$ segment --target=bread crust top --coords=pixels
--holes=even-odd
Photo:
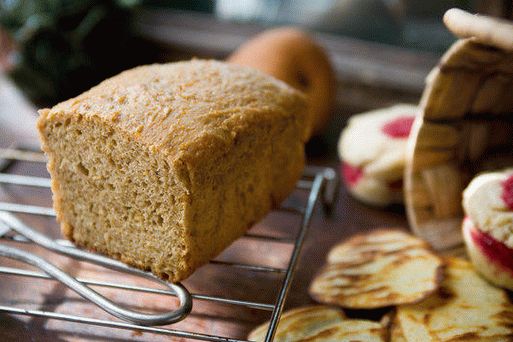
[[[211,60],[192,60],[184,62],[146,65],[125,71],[105,81],[76,97],[58,104],[52,108],[40,110],[40,124],[55,117],[71,116],[96,117],[132,135],[135,139],[168,156],[171,161],[192,160],[208,146],[227,151],[236,140],[241,127],[253,124],[270,124],[277,120],[285,120],[297,126],[305,142],[308,129],[305,125],[306,100],[303,94],[284,83],[254,69]]]

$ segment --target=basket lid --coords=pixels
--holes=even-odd
[[[420,114],[415,123],[409,141],[405,174],[405,199],[410,226],[416,234],[426,239],[438,250],[453,247],[462,242],[461,229],[462,210],[461,199],[463,189],[475,174],[485,170],[513,165],[513,24],[503,20],[474,15],[453,8],[444,15],[444,21],[450,30],[462,39],[456,41],[444,55],[437,66],[429,73],[420,104]]]

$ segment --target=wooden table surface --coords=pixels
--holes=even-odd
[[[286,304],[287,308],[313,303],[306,290],[313,276],[320,268],[330,247],[339,241],[353,234],[382,226],[405,227],[406,221],[403,210],[399,208],[384,210],[370,208],[350,198],[342,185],[335,208],[330,216],[326,216],[319,205],[316,210],[302,252],[296,275]],[[0,335],[2,340],[29,341],[73,341],[110,340],[162,341],[170,338],[154,334],[129,331],[24,316],[0,314]],[[90,304],[56,281],[0,275],[0,305],[5,305],[79,315],[101,319],[116,319]],[[184,283],[191,292],[269,303],[274,303],[283,275],[244,271],[225,266],[208,264],[200,269]],[[270,317],[270,312],[196,300],[192,314],[182,322],[167,327],[244,339],[250,329]],[[280,243],[240,238],[217,259],[280,267],[285,267],[293,246],[289,243]],[[128,282],[139,285],[149,284],[145,281],[61,257],[30,245],[0,240],[5,243],[34,252],[46,258],[73,275],[88,278]],[[95,287],[99,292],[119,303],[125,303],[131,307],[150,310],[169,307],[175,303],[173,298]],[[51,206],[51,195],[49,190],[2,184],[0,188],[0,201]],[[253,228],[252,232],[270,234],[283,237],[293,237],[299,228],[299,217],[281,212],[271,214]],[[58,227],[53,218],[19,215],[25,221],[39,230],[54,237],[59,238]],[[38,176],[48,176],[44,164],[27,162],[15,162],[4,172]],[[310,163],[338,168],[338,162],[334,156],[310,157]],[[0,257],[0,266],[14,266],[29,269],[34,268]],[[296,192],[291,197],[291,201],[303,201],[305,193]],[[320,148],[314,145],[313,150]]]

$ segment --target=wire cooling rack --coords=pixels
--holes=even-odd
[[[296,192],[303,192],[303,201],[297,201],[277,209],[278,212],[299,216],[299,226],[293,238],[285,238],[251,232],[245,233],[247,238],[290,244],[292,248],[286,267],[275,267],[237,262],[214,260],[210,263],[242,270],[250,276],[252,272],[261,272],[274,273],[282,278],[273,304],[191,292],[192,301],[208,301],[215,304],[231,305],[270,312],[270,323],[265,341],[272,341],[293,279],[300,252],[317,203],[321,203],[326,213],[330,211],[337,193],[338,179],[334,169],[310,166],[306,168],[303,176],[296,186]],[[105,319],[48,311],[23,308],[16,306],[8,306],[0,304],[0,313],[36,317],[117,329],[132,330],[138,333],[144,332],[204,341],[247,341],[240,339],[194,331],[188,331],[166,327],[145,326],[126,322],[115,318]],[[83,285],[123,290],[134,291],[134,296],[154,295],[169,296],[176,295],[168,290],[110,281],[76,278]],[[51,181],[47,178],[8,173],[0,173],[0,185],[5,184],[35,188],[49,188]],[[52,208],[11,202],[0,202],[0,211],[19,214],[53,217],[55,214]],[[6,159],[13,163],[23,162],[44,163],[46,159],[42,153],[12,149],[0,149],[0,159]],[[14,276],[29,280],[49,281],[53,278],[46,273],[25,268],[7,267],[0,264],[0,276]],[[28,239],[0,226],[0,242],[10,243],[31,244]],[[54,241],[62,246],[73,247],[68,241],[58,239]]]

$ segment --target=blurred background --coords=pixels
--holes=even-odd
[[[335,69],[338,86],[335,115],[325,134],[313,142],[332,147],[346,118],[353,113],[398,102],[417,102],[424,86],[424,78],[442,54],[455,39],[444,27],[441,18],[446,9],[455,7],[500,17],[512,18],[512,2],[501,0],[443,0],[434,1],[412,0],[221,0],[214,1],[116,0],[105,1],[87,0],[0,0],[0,66],[3,75],[0,87],[0,120],[8,121],[14,117],[23,117],[22,111],[33,111],[35,107],[49,106],[80,93],[102,80],[123,70],[139,64],[180,60],[195,57],[223,59],[241,44],[257,33],[271,27],[286,25],[294,25],[308,30],[327,51]],[[3,146],[9,133],[5,122],[2,127]]]

